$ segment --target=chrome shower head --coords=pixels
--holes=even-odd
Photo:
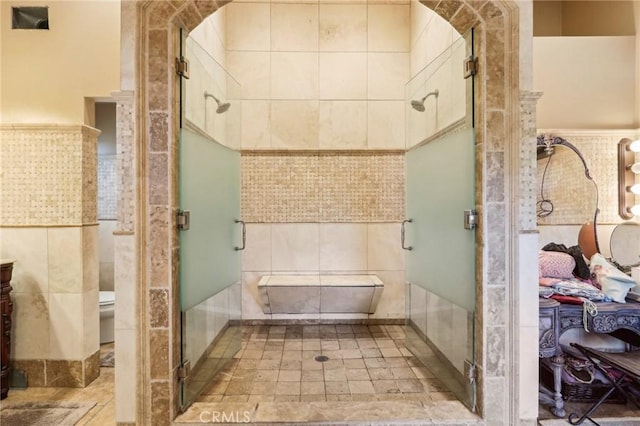
[[[416,110],[416,111],[423,112],[426,110],[424,103],[425,101],[428,97],[433,95],[437,98],[439,94],[439,93],[438,89],[437,89],[432,92],[431,92],[426,95],[420,100],[412,100],[411,103],[412,108]]]
[[[412,100],[411,103],[412,108],[416,110],[416,111],[423,112],[425,111],[424,101]]]
[[[227,102],[223,103],[221,103],[219,99],[214,95],[206,91],[205,90],[204,95],[205,99],[209,97],[214,99],[217,105],[216,113],[220,114],[225,112],[230,108],[231,104]]]
[[[218,106],[216,110],[216,113],[220,114],[225,112],[230,108],[231,104],[227,102],[226,103],[218,104]]]

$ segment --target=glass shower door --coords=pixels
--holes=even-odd
[[[406,250],[406,270],[408,297],[407,310],[407,346],[434,374],[440,382],[472,410],[475,406],[475,384],[472,379],[474,370],[475,238],[472,222],[475,203],[475,148],[472,107],[473,77],[465,79],[462,64],[472,51],[472,36],[458,40],[407,84],[408,126],[408,140],[411,146],[406,155],[406,219],[403,225],[403,246]],[[437,90],[438,96],[427,98],[424,109],[413,110],[411,102]]]
[[[179,145],[179,232],[181,335],[181,383],[182,387],[181,406],[183,410],[191,404],[214,375],[222,369],[241,348],[241,329],[240,251],[243,247],[243,225],[240,219],[240,153],[236,149],[239,143],[235,129],[239,129],[240,111],[239,99],[240,87],[209,54],[190,37],[183,41],[183,56],[189,61],[190,77],[181,79],[181,123]]]

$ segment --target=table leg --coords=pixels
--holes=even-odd
[[[550,359],[553,370],[554,378],[554,395],[555,407],[551,407],[551,412],[558,417],[564,417],[566,413],[564,409],[564,402],[562,396],[562,381],[561,377],[563,368],[565,363],[564,356],[560,355],[556,355]]]

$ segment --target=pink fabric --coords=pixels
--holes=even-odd
[[[561,281],[560,279],[554,278],[540,277],[539,280],[539,285],[541,286],[550,287],[557,283]]]
[[[542,277],[567,279],[569,278],[573,278],[573,271],[576,265],[575,260],[572,256],[566,253],[550,251],[539,251],[539,276]]]

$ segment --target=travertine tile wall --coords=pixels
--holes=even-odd
[[[139,262],[140,256],[135,247],[137,243],[134,232],[139,204],[136,200],[139,183],[136,179],[139,155],[135,142],[136,130],[134,99],[134,92],[126,90],[127,84],[127,75],[134,72],[128,67],[134,60],[133,36],[124,30],[135,23],[135,4],[131,2],[122,2],[123,49],[121,54],[123,71],[123,90],[112,94],[117,100],[116,110],[117,158],[117,179],[118,197],[116,229],[113,233],[114,257],[114,289],[117,295],[114,319],[114,336],[118,346],[115,356],[115,361],[118,366],[118,374],[115,380],[116,420],[118,424],[128,422],[135,423],[138,399],[130,396],[138,394],[139,385],[138,380],[141,376],[141,370],[136,362],[139,351],[138,343],[139,329],[140,296],[138,283],[140,278]],[[167,120],[164,114],[154,114],[154,125],[156,129],[167,129]],[[154,350],[164,359],[167,355],[155,345]],[[162,146],[161,137],[156,143]]]
[[[85,386],[99,375],[98,241],[97,212],[97,130],[84,126],[62,125],[2,125],[0,127],[0,156],[2,160],[0,226],[0,257],[16,259],[12,283],[14,306],[14,333],[12,337],[14,368],[25,370],[29,375],[31,386]]]
[[[404,252],[401,248],[399,223],[248,223],[247,227],[247,245],[242,257],[243,271],[243,319],[399,319],[405,316]],[[385,283],[382,296],[374,314],[297,314],[293,315],[277,314],[264,314],[257,286],[261,276],[281,273],[312,274],[375,274]]]
[[[420,112],[412,108],[409,102],[405,102],[406,140],[407,149],[413,147],[465,117],[467,110],[467,85],[463,75],[463,69],[460,65],[467,55],[467,44],[464,38],[444,19],[430,9],[424,7],[414,0],[411,4],[411,79],[406,85],[405,94],[407,99],[419,101],[424,98],[425,111]],[[426,98],[426,94],[433,94]],[[437,96],[433,95],[437,91]]]
[[[404,148],[404,86],[410,75],[410,5],[408,1],[389,4],[358,2],[284,2],[233,2],[225,7],[226,21],[227,69],[243,86],[241,145],[243,149],[397,149]]]
[[[522,137],[518,151],[519,179],[518,223],[519,234],[517,238],[518,270],[517,284],[513,289],[517,315],[515,331],[519,337],[519,341],[514,359],[518,373],[518,381],[519,419],[528,419],[529,424],[536,424],[539,403],[537,398],[532,398],[532,390],[538,388],[539,376],[537,368],[530,368],[538,364],[538,287],[537,283],[538,277],[537,257],[539,236],[536,229],[535,201],[537,189],[535,177],[536,173],[536,106],[541,93],[522,89],[520,96],[521,105],[520,114]],[[530,3],[520,14],[521,21],[528,23],[523,27],[527,29],[530,38],[532,34],[532,6]],[[492,310],[496,318],[506,317],[505,308]],[[528,51],[520,51],[523,58],[532,53],[530,48]],[[503,120],[495,120],[493,125],[504,125]],[[521,34],[521,39],[528,37]]]
[[[417,285],[409,284],[410,304],[409,317],[414,324],[451,363],[461,375],[465,374],[464,363],[473,359],[472,328],[473,323],[472,314],[441,297]]]
[[[114,247],[114,232],[117,228],[117,221],[113,220],[100,220],[98,225],[99,263],[99,291],[114,291],[114,258],[115,254]]]
[[[409,78],[410,52],[409,24],[410,2],[384,4],[311,2],[295,4],[238,2],[225,6],[227,58],[228,71],[241,82],[243,91],[241,141],[242,149],[242,218],[250,223],[247,231],[248,251],[243,255],[244,319],[275,319],[262,313],[256,287],[260,276],[274,272],[330,273],[334,271],[379,273],[386,286],[375,318],[403,318],[403,263],[385,267],[368,262],[368,240],[372,245],[389,244],[386,249],[392,253],[399,245],[399,225],[394,222],[404,219],[404,154],[396,150],[404,148],[404,85]],[[389,236],[381,241],[370,235],[368,229],[386,229]],[[342,265],[332,264],[332,253],[341,253],[334,258],[349,259]],[[355,151],[379,148],[390,152]],[[337,227],[347,234],[331,232]],[[375,252],[385,251],[382,245]]]
[[[99,232],[99,289],[103,291],[114,291],[114,251],[113,232],[116,228],[118,192],[116,184],[117,178],[117,157],[114,155],[98,155],[98,198],[97,202],[98,208]]]

